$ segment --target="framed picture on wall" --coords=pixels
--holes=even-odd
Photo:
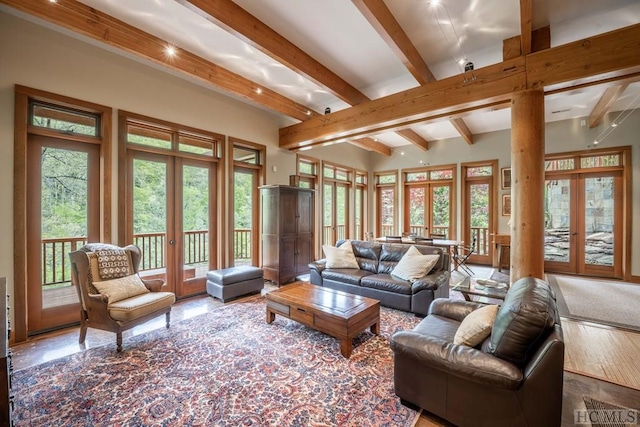
[[[503,190],[507,190],[511,188],[511,168],[502,168],[501,171],[501,185]]]
[[[505,193],[502,197],[502,215],[505,216],[510,216],[511,214],[511,195]]]

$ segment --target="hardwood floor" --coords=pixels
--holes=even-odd
[[[640,391],[614,384],[601,379],[639,381],[640,375],[640,367],[632,362],[631,358],[636,358],[640,351],[640,334],[571,320],[563,319],[563,325],[566,344],[564,392],[563,399],[563,426],[573,426],[573,410],[584,409],[583,397],[588,396],[613,404],[640,410]],[[90,328],[84,345],[78,344],[79,328],[73,327],[62,330],[32,337],[26,342],[12,347],[14,368],[19,370],[51,360],[103,345],[112,345],[115,352],[115,334]],[[244,298],[225,304],[207,295],[202,295],[179,301],[173,307],[171,318],[173,323],[209,312],[221,307],[244,299]],[[151,330],[164,327],[164,315],[159,318],[125,332],[123,340],[123,345],[126,352],[128,337],[141,334]],[[416,427],[449,426],[446,422],[430,414],[420,414]],[[472,266],[476,277],[489,277],[491,268]],[[587,368],[596,373],[591,375],[600,379],[579,375],[572,372],[584,372]],[[263,293],[276,289],[276,285],[266,284]],[[456,283],[461,277],[454,272],[451,283]]]

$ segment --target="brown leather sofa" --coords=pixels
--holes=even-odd
[[[315,285],[324,286],[333,289],[380,300],[382,305],[393,308],[414,313],[421,316],[426,316],[431,302],[436,298],[445,298],[449,297],[450,257],[442,248],[419,245],[414,246],[423,254],[439,254],[440,258],[429,274],[412,283],[394,277],[390,274],[406,252],[411,246],[404,244],[389,244],[355,240],[351,240],[354,253],[361,269],[325,269],[326,260],[320,260],[309,264],[310,270],[310,282]],[[337,244],[338,248],[345,240],[339,240]]]
[[[489,426],[493,427],[542,426],[561,426],[564,349],[563,337],[553,292],[545,282],[535,278],[522,278],[513,284],[497,314],[490,336],[476,348],[453,344],[453,338],[459,325],[466,316],[483,304],[443,299],[434,300],[427,317],[411,331],[396,332],[390,340],[394,354],[394,373],[395,391],[405,404],[422,408],[459,426]]]

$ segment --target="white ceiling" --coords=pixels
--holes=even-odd
[[[417,82],[352,2],[347,0],[233,0],[240,6],[293,43],[370,98],[377,98],[418,86]],[[318,112],[328,107],[335,111],[350,107],[329,91],[272,59],[238,38],[173,0],[79,0],[85,4],[117,18],[271,89]],[[519,0],[442,0],[442,5],[434,6],[430,0],[383,0],[391,11],[436,77],[440,79],[461,73],[461,67],[456,61],[464,56],[478,68],[502,61],[502,41],[520,34]],[[533,29],[551,25],[551,47],[640,22],[640,0],[533,0]],[[579,91],[546,97],[546,122],[588,116],[603,92],[604,87],[591,87]],[[510,128],[510,109],[501,109],[493,112],[477,112],[464,117],[465,122],[474,134]],[[429,141],[460,136],[448,120],[436,123],[412,126],[414,130]],[[640,83],[632,83],[611,109],[619,111],[639,106]],[[376,135],[379,141],[393,147],[408,145],[408,141],[393,133]]]

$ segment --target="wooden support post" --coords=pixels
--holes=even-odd
[[[532,277],[544,279],[544,157],[545,150],[544,137],[545,128],[544,113],[544,93],[542,89],[534,89],[514,93],[511,104],[512,114],[511,166],[512,180],[511,194],[512,198],[510,264],[511,283],[523,277]]]

